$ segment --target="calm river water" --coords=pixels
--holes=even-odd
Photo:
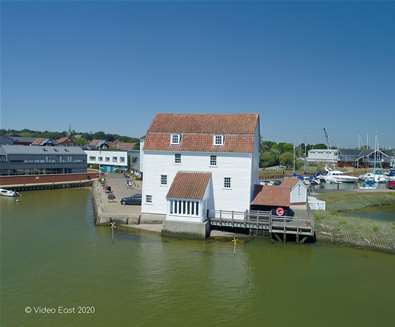
[[[109,228],[94,226],[91,195],[88,189],[25,192],[20,202],[5,198],[0,198],[1,228],[1,298],[0,327],[24,326],[50,327],[171,326],[295,326],[390,326],[394,324],[395,283],[395,255],[323,244],[303,245],[285,244],[273,244],[262,238],[238,245],[237,252],[233,257],[232,242],[198,241],[186,241],[163,238],[157,235],[116,230],[113,243]],[[96,313],[86,314],[71,313],[35,314],[34,310],[36,306],[65,307],[93,306]],[[33,312],[25,313],[25,307],[31,307]]]

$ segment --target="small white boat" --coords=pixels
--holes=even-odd
[[[337,184],[342,183],[354,183],[358,181],[358,177],[347,175],[343,172],[338,170],[332,170],[328,168],[325,168],[326,172],[328,172],[324,175],[321,175],[318,177],[328,183],[333,183]]]
[[[363,175],[359,176],[359,180],[360,179],[364,181],[369,180],[374,180],[374,182],[379,183],[385,183],[389,181],[389,177],[383,174],[383,172],[379,170],[375,170],[375,171],[367,173]]]
[[[0,187],[0,195],[2,196],[11,197],[15,197],[19,194],[18,193],[12,190],[1,189]]]

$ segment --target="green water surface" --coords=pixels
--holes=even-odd
[[[348,215],[363,218],[386,222],[394,222],[395,224],[395,205],[383,205],[385,206],[380,206],[370,207],[362,209],[345,211],[345,214]]]
[[[25,192],[19,203],[12,199],[0,198],[1,230],[1,270],[0,327],[59,326],[63,327],[174,326],[385,326],[394,326],[395,284],[395,255],[323,244],[274,244],[264,239],[257,239],[238,245],[235,257],[231,241],[188,241],[163,238],[158,235],[116,229],[113,242],[110,229],[94,226],[91,194],[88,189]],[[91,314],[45,314],[25,313],[26,306],[68,307],[91,306],[96,310]]]

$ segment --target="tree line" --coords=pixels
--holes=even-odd
[[[285,166],[288,168],[293,167],[294,161],[294,145],[290,143],[281,142],[265,141],[261,141],[260,158],[260,166],[264,168],[280,165]],[[307,154],[310,149],[327,149],[326,145],[321,143],[317,144],[308,144],[302,143],[295,146],[296,168],[300,167],[303,163],[299,158],[303,157]]]

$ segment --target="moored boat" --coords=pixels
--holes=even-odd
[[[338,170],[332,170],[328,168],[325,168],[326,172],[326,174],[322,175],[320,175],[316,178],[323,180],[328,183],[333,183],[337,184],[342,183],[354,183],[358,181],[358,177],[347,175],[343,172]]]
[[[367,179],[361,184],[363,185],[360,185],[359,189],[364,190],[370,190],[377,189],[378,184],[377,183],[374,179]]]
[[[12,190],[2,189],[0,187],[0,195],[2,196],[11,197],[15,197],[19,194],[17,192]]]
[[[379,169],[378,169],[373,170],[373,171],[360,176],[359,175],[359,179],[364,181],[367,180],[372,180],[372,179],[377,183],[384,183],[388,182],[389,178],[388,176],[384,175],[383,171]]]

